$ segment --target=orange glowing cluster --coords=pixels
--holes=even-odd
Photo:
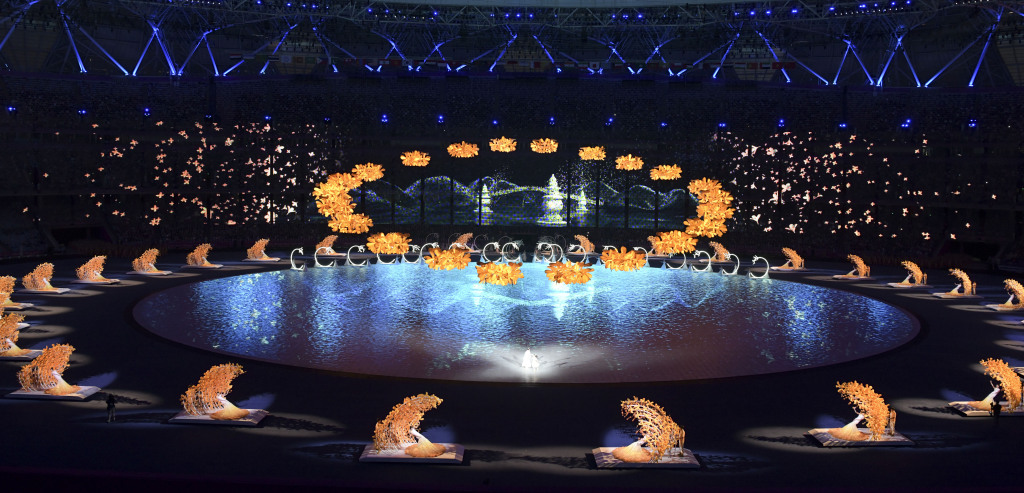
[[[673,231],[661,232],[654,236],[647,237],[651,243],[653,252],[657,255],[663,255],[684,254],[694,251],[696,247],[697,239],[682,231],[674,230]]]
[[[33,290],[52,291],[57,289],[50,285],[50,280],[53,276],[54,266],[50,263],[41,263],[34,270],[22,278],[22,282],[25,288],[29,290]]]
[[[450,144],[447,148],[449,155],[456,158],[469,158],[477,156],[479,153],[479,147],[475,144],[474,144],[463,141],[462,142]]]
[[[189,266],[204,266],[213,265],[208,262],[207,257],[209,253],[212,249],[212,245],[208,243],[204,243],[199,245],[191,252],[186,257],[186,261]]]
[[[616,157],[616,169],[623,170],[629,170],[629,171],[642,169],[644,163],[641,157],[630,154],[623,156]]]
[[[545,273],[550,280],[557,283],[568,284],[584,284],[590,281],[594,270],[590,264],[582,262],[559,262],[551,263],[545,271]]]
[[[0,307],[16,305],[10,300],[10,295],[13,291],[16,280],[13,276],[0,276]]]
[[[449,249],[431,248],[429,251],[429,256],[425,257],[424,261],[429,268],[435,270],[461,270],[466,268],[471,260],[469,250],[462,248],[455,247]]]
[[[586,236],[582,235],[574,235],[575,239],[580,242],[580,247],[583,251],[583,253],[591,253],[595,251],[595,246]]]
[[[1021,405],[1022,393],[1020,376],[1004,361],[1000,359],[988,358],[980,362],[985,370],[985,374],[997,380],[1003,392],[1006,397],[1011,410],[1016,409]]]
[[[604,250],[601,254],[601,259],[607,269],[623,271],[632,271],[637,270],[644,266],[646,262],[646,255],[636,250],[620,247],[620,250],[610,249]]]
[[[858,277],[866,277],[870,275],[870,267],[866,265],[862,258],[857,255],[849,254],[847,257],[848,260],[854,264]]]
[[[866,425],[872,434],[872,440],[883,435],[890,418],[889,408],[881,397],[871,386],[853,381],[842,383],[837,383],[837,388],[839,392],[855,409],[858,413],[865,416]]]
[[[247,258],[250,260],[267,260],[271,258],[265,254],[265,249],[270,240],[268,239],[258,239],[247,251]]]
[[[160,251],[155,248],[145,250],[142,255],[132,261],[133,269],[137,272],[152,272],[156,271],[155,263]]]
[[[921,284],[927,282],[927,275],[923,273],[917,264],[911,261],[902,261],[901,265],[907,269],[911,276],[913,280],[913,284]]]
[[[724,191],[718,181],[706,178],[690,181],[688,191],[698,197],[697,218],[690,218],[685,221],[687,228],[685,233],[695,236],[715,237],[723,235],[727,231],[725,220],[733,217],[735,209],[730,206],[734,197],[729,193]]]
[[[685,432],[680,426],[676,424],[661,406],[649,400],[642,398],[635,397],[621,402],[621,409],[623,417],[630,420],[636,420],[638,425],[637,433],[640,438],[633,446],[617,448],[612,452],[616,457],[628,462],[657,462],[674,446],[678,446],[682,450],[684,444]],[[641,443],[646,444],[650,450],[639,448]]]
[[[366,245],[369,250],[376,254],[387,254],[400,255],[408,252],[410,239],[408,234],[394,232],[396,233],[379,233],[371,235],[367,238]]]
[[[318,243],[315,247],[317,251],[322,248],[326,249],[329,252],[333,252],[333,245],[339,236],[336,235],[328,235]]]
[[[516,284],[518,280],[524,277],[521,271],[522,263],[491,263],[477,264],[477,271],[479,282],[488,284],[501,285]]]
[[[30,351],[19,348],[16,344],[19,338],[19,332],[18,325],[23,321],[25,317],[19,314],[3,314],[3,309],[0,307],[0,356],[22,356]]]
[[[555,140],[549,138],[545,138],[541,139],[536,139],[531,142],[531,149],[535,152],[544,154],[557,152],[558,144]]]
[[[502,136],[504,137],[492,139],[489,142],[490,149],[494,152],[502,152],[507,153],[516,151],[517,141],[514,139],[509,138]]]
[[[729,261],[728,260],[730,253],[721,243],[713,241],[709,242],[709,244],[714,250],[715,254],[712,258],[712,261],[723,262]]]
[[[74,347],[68,344],[56,344],[44,349],[42,353],[30,363],[22,367],[18,373],[18,378],[23,390],[28,391],[42,391],[52,395],[66,395],[78,391],[80,387],[67,384],[61,376],[63,372],[69,365],[70,354],[74,351]]]
[[[427,166],[430,160],[430,156],[426,153],[415,150],[402,153],[401,158],[402,163],[404,166],[415,167],[423,167]]]
[[[593,147],[583,147],[579,149],[579,156],[581,160],[590,161],[595,161],[604,160],[606,157],[605,147],[601,146],[595,146]]]
[[[180,395],[180,400],[186,413],[193,416],[204,415],[210,415],[215,419],[237,419],[248,414],[247,411],[237,409],[223,398],[232,390],[231,382],[238,376],[244,373],[241,365],[229,363],[214,366],[207,370],[196,385],[190,386],[184,395]],[[230,409],[231,413],[217,414]],[[244,412],[240,417],[238,411]]]
[[[650,176],[652,180],[675,180],[681,178],[681,173],[682,171],[680,167],[676,165],[661,165],[651,169]]]
[[[106,256],[95,256],[76,269],[76,274],[79,279],[85,281],[90,281],[99,282],[108,281],[108,279],[102,276]]]
[[[963,295],[975,295],[977,287],[965,272],[959,269],[949,269],[950,274],[955,277],[963,288]],[[948,294],[956,294],[956,288]]]
[[[804,259],[794,250],[785,246],[782,250],[783,254],[786,256],[787,260],[794,269],[804,269]]]
[[[402,445],[417,441],[411,431],[417,428],[426,411],[434,409],[444,401],[440,397],[426,393],[404,398],[402,403],[395,405],[385,419],[376,423],[374,434],[374,447],[377,452],[392,449],[399,449]]]
[[[349,192],[367,182],[383,178],[383,167],[372,163],[367,163],[355,166],[351,173],[336,173],[329,176],[327,181],[319,184],[314,188],[313,193],[319,212],[329,218],[328,225],[333,231],[344,233],[366,233],[373,224],[372,220],[363,214],[354,214],[355,205]]]
[[[1007,291],[1014,296],[1016,303],[1012,303],[1008,302],[1004,304],[1019,309],[1024,308],[1024,286],[1019,282],[1014,279],[1004,279],[1004,286]]]

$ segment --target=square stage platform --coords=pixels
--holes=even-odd
[[[440,443],[446,447],[446,451],[442,454],[436,457],[426,457],[422,458],[409,456],[404,452],[404,448],[395,450],[386,450],[379,452],[375,450],[373,444],[366,444],[358,461],[363,462],[402,463],[439,464],[463,464],[465,450],[463,446],[458,444]]]
[[[65,401],[82,401],[86,400],[101,389],[95,386],[81,386],[79,391],[70,394],[62,395],[52,395],[48,394],[43,391],[33,391],[19,390],[8,394],[4,397],[18,399],[52,400]]]
[[[70,291],[70,288],[56,288],[47,290],[25,289],[21,289],[19,292],[21,293],[36,294],[63,294]]]
[[[983,410],[973,407],[969,403],[973,401],[955,401],[949,403],[949,406],[965,417],[992,417],[992,414],[990,410]],[[1001,401],[1002,409],[999,416],[1016,417],[1024,416],[1024,411],[1018,411],[1014,412],[1008,411],[1009,406],[1007,401]]]
[[[880,440],[873,440],[852,441],[840,439],[835,437],[828,432],[829,428],[811,429],[806,433],[810,435],[824,447],[884,447],[907,446],[913,446],[915,443],[903,435],[898,433],[894,435],[883,435]],[[866,428],[857,428],[860,432],[870,434],[870,430]]]
[[[19,356],[0,356],[0,362],[7,361],[12,361],[16,362],[21,361],[30,361],[42,354],[42,350],[30,350],[29,352]]]
[[[612,452],[617,447],[599,447],[592,450],[597,468],[602,469],[622,469],[629,468],[658,469],[699,469],[702,465],[689,449],[683,449],[680,455],[680,448],[673,448],[667,451],[658,462],[652,463],[648,462],[638,463],[624,462],[614,457]]]
[[[268,411],[260,409],[245,409],[250,413],[241,419],[231,420],[216,420],[208,415],[190,415],[183,411],[180,412],[170,419],[167,423],[176,424],[192,424],[222,426],[249,427],[256,427],[263,419],[269,415]]]

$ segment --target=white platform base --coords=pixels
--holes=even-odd
[[[807,432],[824,447],[883,447],[906,446],[913,446],[915,443],[903,435],[898,433],[894,435],[883,435],[880,439],[876,440],[849,441],[837,438],[830,433],[828,428],[817,428],[812,429]],[[870,430],[866,428],[858,428],[858,431],[870,434]]]
[[[221,264],[217,264],[195,265],[190,265],[186,264],[181,267],[183,269],[218,269],[224,266]]]
[[[247,259],[242,260],[245,262],[258,263],[275,263],[280,261],[282,259],[273,257],[269,257],[264,259]]]
[[[22,322],[21,322],[17,324],[16,329],[19,330],[21,330],[30,327],[30,324]]]
[[[833,275],[831,279],[840,280],[873,280],[874,278],[867,276],[864,277],[847,275],[843,274],[844,275]]]
[[[225,426],[256,427],[269,413],[265,410],[259,409],[245,409],[250,413],[241,419],[233,420],[216,420],[207,415],[202,415],[198,416],[190,415],[183,411],[178,413],[167,422],[174,424],[195,424]]]
[[[1018,311],[1020,308],[1013,306],[1008,306],[1004,304],[986,304],[985,307],[995,311],[1006,312]]]
[[[63,395],[51,395],[41,391],[33,391],[19,390],[8,394],[4,397],[19,399],[52,400],[65,401],[84,401],[101,389],[99,387],[91,386],[81,386],[79,391],[74,393]]]
[[[10,303],[12,304],[3,305],[3,310],[11,310],[16,311],[34,307],[35,305],[31,303]]]
[[[134,270],[127,273],[134,276],[154,276],[152,277],[161,276],[167,276],[171,274],[171,271],[167,270],[150,270],[145,272],[141,272]]]
[[[6,356],[0,355],[0,361],[30,361],[42,354],[42,350],[30,350],[29,352],[19,356]]]
[[[803,268],[783,267],[775,266],[771,266],[771,271],[787,272],[796,271],[803,271],[807,269]]]
[[[949,403],[949,406],[964,416],[969,417],[991,417],[992,415],[991,410],[982,410],[970,405],[970,401],[955,401]],[[1020,410],[1014,411],[1008,411],[1009,406],[1007,401],[1000,401],[1002,408],[1000,416],[1017,417],[1024,416],[1024,411]]]
[[[652,463],[635,463],[622,461],[614,457],[612,452],[617,447],[600,447],[593,449],[593,452],[597,468],[602,469],[649,468],[662,469],[699,469],[701,464],[690,450],[684,448],[680,454],[680,448],[673,448],[666,452],[658,462]]]
[[[462,445],[457,444],[441,443],[446,447],[446,451],[439,456],[426,458],[413,457],[405,454],[404,449],[392,450],[385,450],[378,453],[374,448],[373,444],[366,445],[359,459],[360,462],[380,462],[403,463],[438,464],[463,464],[465,450]]]
[[[55,288],[48,290],[41,290],[23,289],[18,292],[24,293],[37,294],[62,294],[71,290],[68,288]]]
[[[932,286],[923,284],[914,284],[894,282],[892,283],[887,283],[888,286],[896,288],[928,288]]]
[[[121,280],[117,279],[91,280],[76,279],[70,282],[72,283],[79,284],[102,285],[106,285],[119,283]]]
[[[946,292],[940,293],[932,293],[932,295],[938,298],[945,299],[975,299],[982,298],[982,296],[974,295],[969,295],[953,294]]]

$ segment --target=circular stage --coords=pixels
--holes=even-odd
[[[479,284],[473,266],[461,271],[432,271],[422,264],[375,265],[248,274],[178,286],[149,296],[135,305],[134,316],[143,327],[167,339],[223,354],[302,367],[370,375],[468,381],[564,383],[602,383],[688,380],[772,373],[833,364],[878,354],[910,341],[918,332],[918,322],[905,312],[879,301],[847,292],[792,282],[676,270],[646,268],[633,272],[616,272],[597,265],[589,283],[567,286],[548,281],[543,263],[526,263],[518,285],[500,286]],[[527,348],[540,359],[539,369],[524,369],[521,364]]]

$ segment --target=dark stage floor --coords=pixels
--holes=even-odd
[[[848,290],[899,306],[919,319],[922,331],[911,343],[877,356],[831,366],[768,375],[650,384],[502,384],[370,377],[302,369],[217,355],[162,339],[143,330],[130,318],[133,305],[158,290],[203,279],[286,267],[232,264],[218,271],[182,272],[163,278],[129,277],[127,261],[108,260],[105,275],[125,279],[119,286],[69,285],[74,269],[87,258],[56,259],[54,286],[76,288],[65,295],[14,294],[14,300],[37,303],[37,308],[23,312],[32,326],[24,330],[18,345],[33,349],[64,341],[77,347],[64,377],[71,384],[98,385],[104,389],[87,402],[69,403],[0,399],[0,411],[6,423],[0,462],[0,480],[14,491],[49,489],[85,491],[142,488],[146,491],[197,490],[275,491],[287,488],[470,491],[570,490],[615,492],[626,488],[708,490],[763,489],[1019,490],[1024,459],[1024,418],[965,418],[945,407],[948,400],[981,399],[991,389],[977,362],[993,356],[1018,367],[1024,359],[1024,313],[1004,314],[985,309],[981,304],[1004,302],[1003,279],[1012,275],[971,272],[983,300],[940,300],[927,293],[952,289],[953,278],[938,270],[929,273],[933,289],[906,291],[884,286],[905,277],[903,269],[874,267],[872,281],[833,281],[829,276],[850,271],[848,264],[807,262],[811,270],[801,273],[772,273],[773,277]],[[635,425],[620,416],[619,401],[636,395],[661,404],[686,431],[686,445],[702,461],[702,469],[686,471],[597,470],[590,452],[597,446],[626,444]],[[445,403],[427,414],[420,429],[437,440],[465,445],[467,462],[460,466],[357,463],[359,453],[372,439],[373,426],[403,397],[423,392],[437,394]],[[836,382],[851,379],[872,385],[899,414],[896,429],[916,442],[914,447],[899,449],[823,449],[803,434],[810,428],[840,426],[856,415],[835,389]],[[254,429],[172,425],[165,422],[181,409],[178,398],[210,366],[230,361],[242,363],[246,373],[236,379],[229,399],[241,407],[264,407],[272,414]],[[0,391],[16,391],[18,363],[0,363]],[[116,423],[107,424],[104,400],[108,391],[121,399]],[[23,277],[38,261],[0,265],[0,274]],[[239,252],[214,252],[213,261],[243,257]],[[157,266],[167,269],[178,254],[166,254]]]

